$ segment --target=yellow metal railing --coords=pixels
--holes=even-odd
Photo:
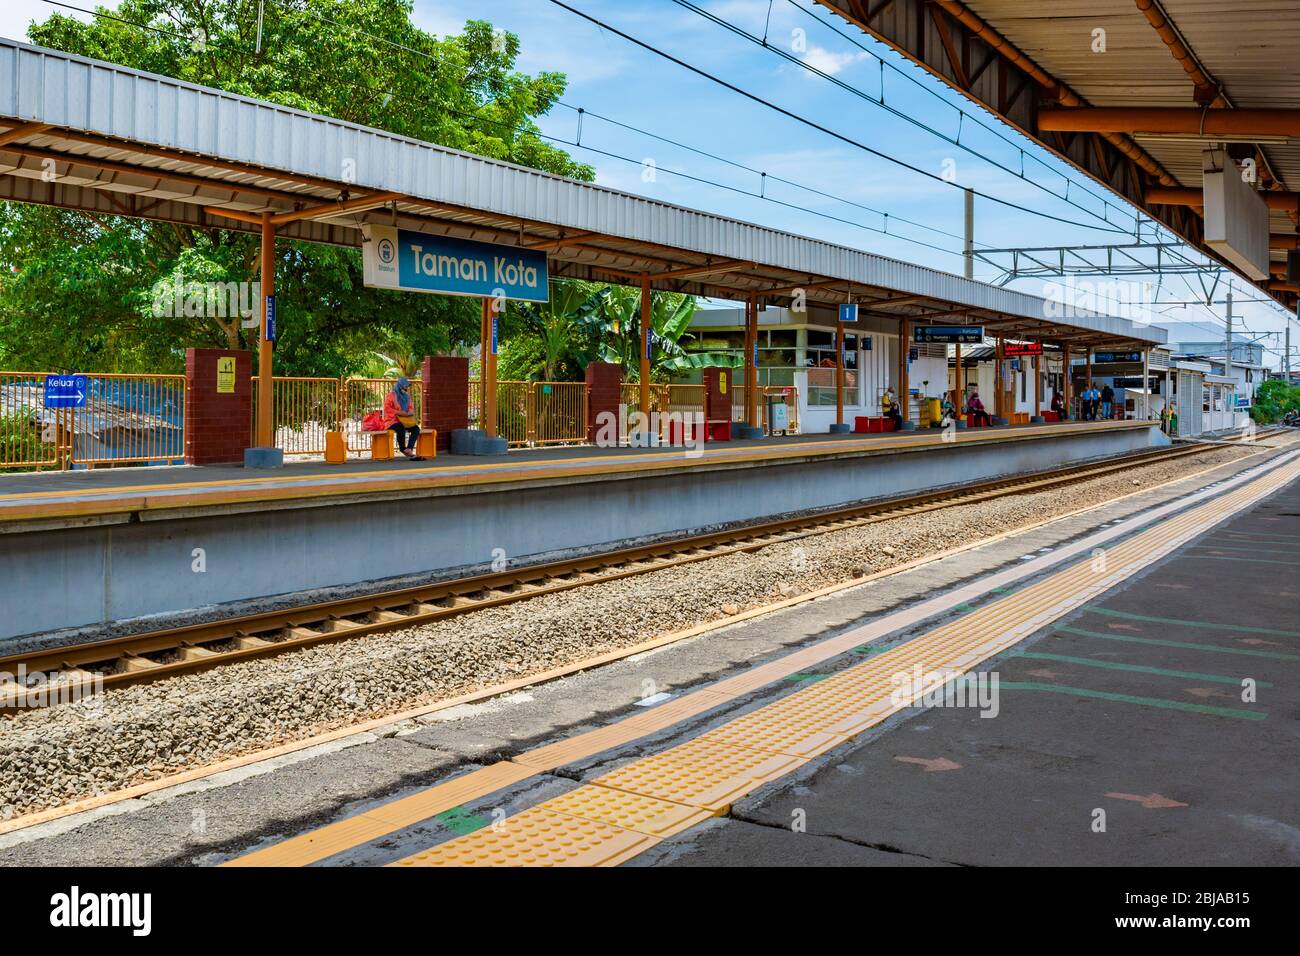
[[[185,456],[185,376],[101,373],[78,373],[82,386],[74,407],[50,407],[45,394],[46,372],[0,372],[0,470],[21,470],[154,462],[180,461]]]
[[[768,426],[767,404],[765,400],[766,396],[784,396],[788,410],[789,428],[790,433],[799,433],[798,408],[799,404],[797,387],[793,386],[767,385],[769,386],[758,386],[758,396],[757,409],[760,426],[766,430]],[[745,399],[745,386],[735,384],[730,391],[732,403],[732,421],[744,421],[746,412]]]
[[[578,443],[585,442],[587,437],[588,397],[586,384],[581,382],[531,382],[530,441],[537,445]]]
[[[325,450],[326,432],[342,431],[348,451],[363,452],[370,449],[370,433],[363,431],[362,421],[370,411],[382,411],[384,401],[395,379],[301,377],[275,376],[272,383],[273,429],[275,445],[289,455],[323,455]],[[422,383],[419,379],[410,381],[415,417],[420,418]],[[252,376],[252,423],[256,422],[258,399],[257,376]]]
[[[45,408],[44,387],[47,372],[0,372],[0,470],[55,468],[63,466],[66,459],[62,451],[71,427],[71,410]]]
[[[85,404],[73,410],[69,452],[71,463],[90,465],[141,462],[179,462],[185,455],[186,379],[184,375],[157,375],[93,373],[86,375],[87,388]]]
[[[587,386],[582,382],[535,382],[500,379],[497,383],[497,434],[514,447],[579,443],[586,442]],[[471,378],[468,385],[469,427],[483,428],[479,379]]]
[[[394,379],[351,378],[339,381],[341,414],[339,424],[349,451],[368,451],[370,447],[370,434],[362,430],[362,421],[370,411],[382,411],[384,400],[393,387]],[[412,413],[418,422],[421,416],[423,391],[421,379],[411,379]]]

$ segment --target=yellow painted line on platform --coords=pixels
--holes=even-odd
[[[281,500],[310,500],[316,498],[425,489],[460,485],[485,485],[564,478],[615,476],[659,469],[678,470],[730,464],[750,464],[794,458],[932,449],[961,445],[1025,441],[1050,437],[1150,427],[1147,422],[1115,422],[1099,424],[1074,424],[982,430],[959,435],[952,442],[930,434],[920,438],[895,437],[791,443],[732,449],[709,449],[698,459],[670,452],[595,456],[572,459],[550,459],[540,462],[505,462],[412,469],[397,477],[392,470],[310,476],[272,476],[197,482],[179,482],[97,489],[65,489],[57,491],[0,495],[0,500],[28,502],[0,507],[0,521],[8,521],[166,510]],[[176,493],[205,488],[234,490],[194,494]]]
[[[569,794],[548,800],[488,828],[444,842],[396,862],[397,866],[474,865],[547,865],[553,862],[614,866],[642,852],[662,838],[696,825],[691,815],[663,815],[653,837],[622,823],[597,820],[588,807],[603,806],[599,789],[717,814],[724,813],[731,803],[768,782],[781,778],[837,742],[845,741],[917,702],[933,685],[926,675],[954,677],[1021,642],[1050,622],[1067,615],[1203,532],[1207,526],[1243,509],[1300,475],[1300,463],[1293,461],[1223,495],[1107,549],[1102,569],[1089,557],[1014,593],[966,614],[905,643],[666,750],[632,760],[584,785],[580,800]],[[608,831],[611,826],[627,834],[623,841]]]

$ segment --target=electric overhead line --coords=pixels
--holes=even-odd
[[[1105,223],[1109,228],[1101,231],[1120,231],[1106,214],[1110,209],[1123,210],[1104,197],[1056,171],[1066,184],[1065,196],[1016,170],[961,142],[961,131],[967,118],[1020,152],[1023,165],[1025,150],[965,111],[939,97],[940,102],[957,113],[959,118],[957,137],[950,136],[922,122],[910,113],[894,108],[885,101],[882,72],[881,96],[877,97],[847,82],[780,47],[768,43],[766,37],[760,37],[689,0],[671,0],[677,5],[776,55],[810,73],[971,155]],[[1068,198],[1071,186],[1102,203],[1104,213],[1100,214]],[[855,43],[858,48],[884,65],[884,60],[861,44]],[[1135,233],[1139,217],[1133,214],[1134,227],[1122,232]],[[819,23],[829,27],[819,18],[809,14]],[[802,11],[798,4],[791,4]]]
[[[770,101],[617,28],[560,0],[548,0],[553,4],[562,8],[602,29],[758,104],[810,128],[921,176],[960,190],[969,189],[938,174],[920,168],[867,145],[845,134],[836,131]],[[1127,235],[1128,231],[1114,227],[1106,227],[1086,224],[1038,210],[971,188],[970,193],[991,202],[1035,216],[1079,228]]]

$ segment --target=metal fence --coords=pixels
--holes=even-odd
[[[84,374],[85,390],[77,399],[78,407],[50,407],[45,395],[46,372],[0,372],[0,470],[18,470],[143,463],[171,463],[183,460],[185,449],[185,377],[181,375],[149,375],[97,373]]]
[[[587,436],[587,385],[582,382],[535,382],[500,379],[497,383],[497,434],[515,447],[584,443]],[[468,393],[470,426],[476,428],[483,428],[479,379],[470,379]]]
[[[799,405],[798,390],[796,386],[767,385],[769,386],[758,386],[757,405],[760,426],[766,430],[768,426],[767,396],[784,396],[788,410],[790,433],[799,433],[798,409]],[[746,412],[745,399],[745,387],[741,385],[734,385],[731,391],[733,421],[744,421]]]
[[[369,412],[382,410],[384,399],[393,386],[394,379],[301,377],[275,376],[272,381],[273,425],[276,446],[289,455],[315,456],[325,454],[326,432],[338,431],[343,433],[347,449],[351,452],[364,452],[370,449],[370,433],[363,431],[362,421]],[[415,417],[419,418],[422,399],[422,381],[410,380]],[[252,376],[252,411],[250,436],[255,430],[258,401],[258,376]]]

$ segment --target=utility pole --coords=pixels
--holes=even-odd
[[[964,191],[964,209],[965,229],[964,252],[964,274],[967,279],[973,278],[974,258],[974,190],[967,187]]]
[[[1226,330],[1225,353],[1225,366],[1224,375],[1234,382],[1234,403],[1235,401],[1235,382],[1232,371],[1233,329],[1233,317],[1232,308],[1233,298],[1232,283],[1230,279],[1226,296]]]

